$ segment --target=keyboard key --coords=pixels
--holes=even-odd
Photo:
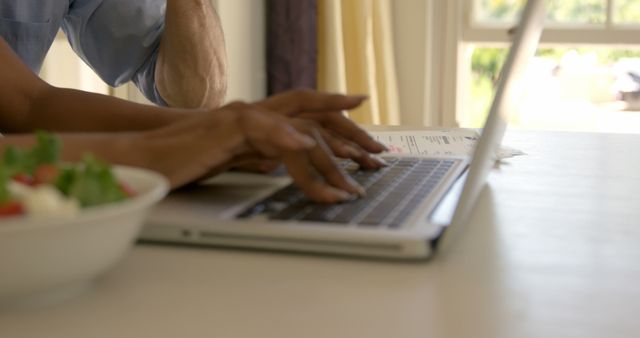
[[[356,170],[358,166],[349,161],[340,162],[341,167],[348,169],[352,178],[366,189],[367,195],[359,199],[335,205],[329,205],[312,203],[298,188],[292,185],[284,188],[267,198],[244,211],[238,217],[250,217],[260,214],[268,214],[272,219],[287,220],[303,220],[326,223],[345,224],[356,223],[360,226],[370,227],[385,226],[392,228],[400,227],[413,210],[431,193],[456,162],[455,160],[407,158],[398,158],[384,157],[390,165],[377,171],[369,170]],[[381,223],[386,220],[385,224]]]
[[[249,218],[257,215],[261,213],[265,210],[265,204],[263,203],[259,203],[247,209],[241,213],[236,216],[238,218]]]
[[[279,212],[275,214],[270,217],[271,219],[286,220],[295,220],[304,217],[304,215],[310,211],[307,206],[292,205]]]
[[[386,201],[386,203],[379,205],[362,219],[358,224],[369,225],[378,225],[382,223],[382,222],[390,213],[396,206],[392,201]]]
[[[311,221],[326,222],[331,221],[335,216],[343,207],[339,205],[328,205],[326,206],[317,207],[300,219],[303,220]]]
[[[336,215],[333,219],[333,221],[344,223],[349,223],[361,213],[369,204],[370,199],[361,198],[359,200],[342,204],[342,208],[340,212],[336,214]]]

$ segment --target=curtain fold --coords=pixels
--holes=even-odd
[[[267,0],[267,67],[268,95],[274,94],[291,89],[301,88],[316,89],[317,82],[317,0]]]
[[[350,117],[359,123],[368,124],[400,124],[400,118],[392,32],[390,0],[318,0],[318,89],[353,94],[367,94],[370,98],[363,106],[349,113]]]
[[[391,0],[267,0],[267,61],[268,95],[274,94],[290,89],[303,88],[318,89],[324,91],[354,94],[367,94],[369,98],[362,107],[350,112],[349,116],[359,123],[368,124],[399,124],[400,120],[396,71],[394,54],[391,15]]]

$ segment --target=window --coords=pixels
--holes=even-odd
[[[527,79],[527,94],[518,110],[511,114],[511,125],[520,128],[619,132],[640,132],[640,0],[547,0],[548,21],[537,56],[530,64]],[[462,5],[461,16],[461,43],[457,46],[460,57],[458,78],[460,95],[465,98],[457,108],[457,121],[461,127],[480,127],[488,110],[498,73],[506,55],[509,38],[507,31],[514,25],[524,4],[524,0],[459,0]]]
[[[582,0],[576,1],[568,0],[549,0],[547,6],[547,17],[549,22],[559,24],[598,24],[606,22],[607,18],[607,13],[606,8],[607,4],[607,0]],[[519,16],[525,2],[522,0],[475,0],[473,4],[474,9],[473,14],[474,23],[478,24],[514,24]]]
[[[59,32],[54,41],[44,61],[40,76],[47,82],[58,87],[77,89],[87,91],[104,94],[110,94],[110,88],[94,73],[92,69],[83,62],[75,53],[72,49],[63,33]]]
[[[636,0],[616,0],[615,2],[614,17],[613,15],[614,22],[622,24],[640,24],[640,1]]]

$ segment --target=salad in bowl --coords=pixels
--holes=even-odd
[[[0,159],[0,276],[0,309],[21,305],[36,305],[54,302],[85,289],[95,278],[109,269],[130,249],[136,239],[147,213],[153,205],[165,196],[169,188],[168,182],[163,176],[145,169],[121,166],[113,166],[90,155],[85,156],[80,163],[65,163],[60,161],[61,142],[54,136],[40,132],[37,136],[37,144],[31,149],[6,148]]]
[[[135,190],[123,181],[117,179],[109,165],[90,155],[85,156],[81,164],[64,164],[60,162],[59,157],[61,145],[57,137],[39,131],[37,135],[37,145],[31,149],[24,150],[11,147],[6,149],[0,164],[0,220],[21,215],[40,217],[71,217],[79,213],[80,209],[124,200],[135,196]]]

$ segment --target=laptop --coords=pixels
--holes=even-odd
[[[289,177],[281,175],[262,175],[233,172],[226,173],[193,187],[173,192],[152,210],[139,238],[144,241],[209,246],[245,248],[399,259],[425,259],[431,257],[442,244],[443,237],[448,242],[468,223],[470,214],[496,158],[496,154],[506,129],[506,116],[516,98],[516,85],[537,47],[544,22],[544,0],[530,0],[526,5],[508,57],[504,66],[491,109],[471,159],[451,157],[434,158],[397,155],[383,155],[390,166],[376,171],[361,170],[351,161],[341,162],[347,172],[367,190],[366,196],[352,201],[331,205],[313,203],[296,188]]]

